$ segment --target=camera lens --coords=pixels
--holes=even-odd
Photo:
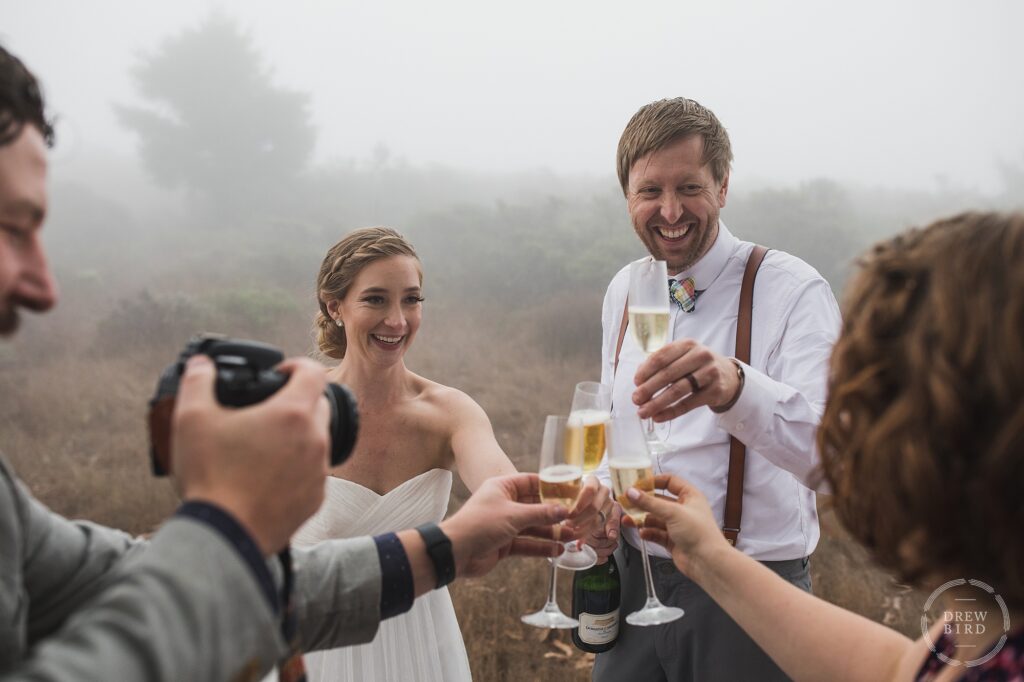
[[[154,395],[151,399],[148,420],[150,435],[150,454],[154,475],[163,476],[171,472],[170,449],[171,419],[180,381],[187,359],[199,353],[207,355],[215,361],[217,375],[215,389],[219,404],[232,407],[244,407],[264,400],[281,388],[289,377],[272,369],[284,359],[283,353],[272,346],[253,341],[230,339],[216,335],[202,335],[192,339],[176,361],[167,367],[161,375]],[[359,421],[355,398],[347,387],[330,382],[325,391],[331,412],[329,432],[331,440],[330,467],[340,466],[350,456],[356,441]]]
[[[357,437],[359,421],[355,398],[347,387],[336,383],[329,383],[325,392],[331,411],[331,422],[330,426],[331,438],[330,467],[335,467],[340,465],[346,460],[353,450]]]

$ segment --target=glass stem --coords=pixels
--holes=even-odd
[[[654,425],[653,418],[642,419],[645,433],[645,440],[649,443],[654,443],[658,441],[657,437],[654,430]],[[647,353],[645,357],[649,358],[652,353]]]
[[[551,570],[549,584],[549,592],[547,602],[545,606],[546,609],[555,608],[553,609],[558,610],[556,599],[556,585],[557,567],[554,561],[550,561],[551,565]]]
[[[576,552],[580,551],[577,540],[562,543],[564,548],[566,552]],[[574,501],[572,509],[575,509],[576,504],[582,492],[577,495],[577,499]],[[584,477],[586,474],[584,472]]]
[[[654,587],[651,569],[644,539],[641,536],[641,546],[642,560],[644,571],[645,586],[647,599],[644,609],[660,605]]]

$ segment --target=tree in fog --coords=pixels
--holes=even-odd
[[[277,86],[252,41],[234,21],[216,13],[196,28],[188,29],[165,40],[154,52],[144,55],[131,71],[135,84],[149,107],[118,106],[119,121],[139,135],[141,157],[148,171],[161,184],[170,188],[182,187],[222,209],[265,208],[274,199],[285,197],[308,162],[316,136],[309,119],[308,95]]]

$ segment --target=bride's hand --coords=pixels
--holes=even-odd
[[[585,537],[604,524],[611,507],[610,500],[610,491],[600,483],[596,477],[591,475],[587,477],[577,500],[568,517],[568,524],[575,530],[577,535]]]

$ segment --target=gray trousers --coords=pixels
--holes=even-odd
[[[686,615],[672,623],[646,627],[630,626],[625,620],[626,615],[641,608],[646,600],[642,561],[639,551],[623,541],[616,555],[621,574],[622,587],[619,636],[614,649],[597,655],[592,677],[593,682],[730,681],[758,680],[765,681],[789,679],[764,652],[702,589],[676,569],[671,560],[651,557],[652,578],[658,598],[665,604],[683,608]],[[791,583],[809,592],[811,587],[807,558],[784,561],[761,562]],[[785,618],[785,614],[773,614],[769,617]]]

